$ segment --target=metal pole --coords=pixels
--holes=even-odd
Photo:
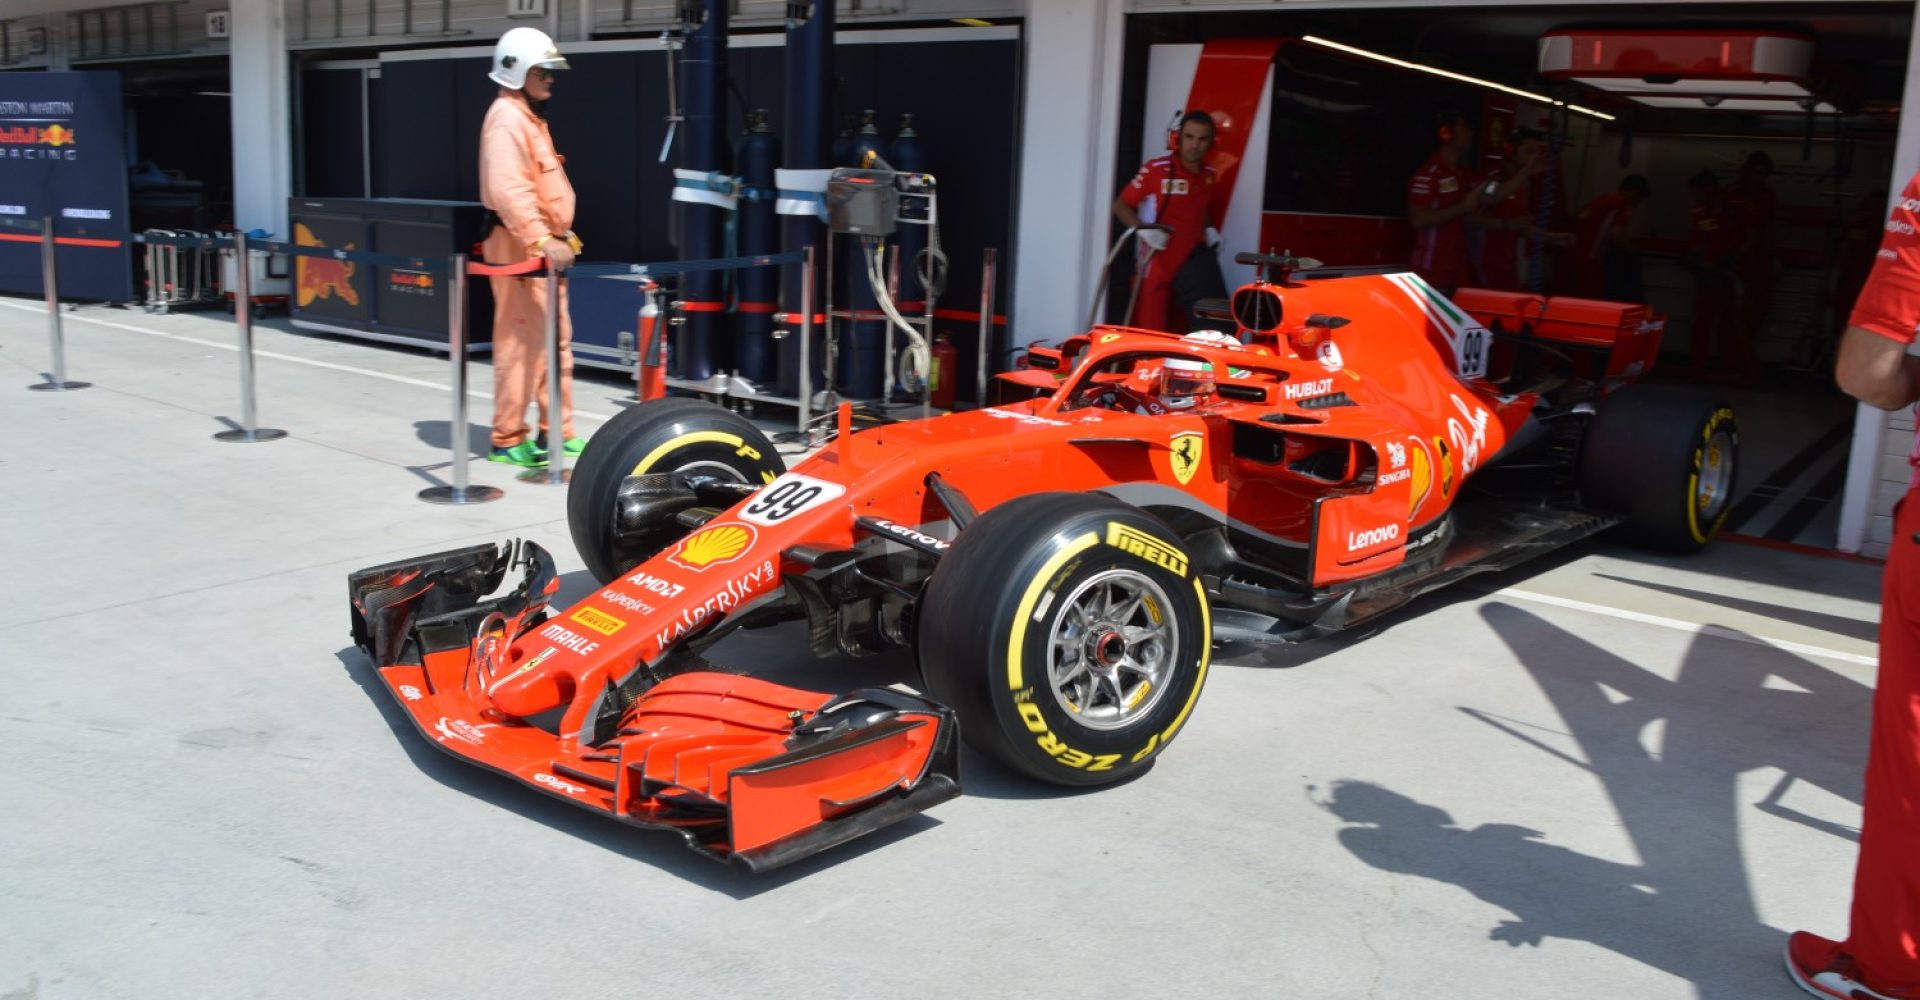
[[[276,440],[285,436],[285,430],[256,428],[256,416],[251,318],[252,307],[250,281],[251,262],[244,232],[235,232],[233,239],[235,273],[234,304],[239,353],[242,401],[242,418],[241,427],[215,433],[215,439],[228,442],[247,443]]]
[[[448,277],[443,286],[449,296],[448,311],[449,349],[452,370],[451,375],[452,412],[450,424],[450,444],[453,485],[426,488],[417,494],[419,499],[432,503],[457,505],[493,501],[503,496],[503,491],[491,486],[470,486],[468,479],[468,406],[466,381],[467,347],[466,341],[467,259],[466,254],[454,254],[449,259]]]
[[[42,256],[44,297],[48,313],[52,372],[43,374],[45,381],[28,386],[32,391],[63,391],[87,388],[91,383],[66,380],[63,335],[57,287],[56,248],[52,217],[46,215],[43,220]]]
[[[561,284],[558,273],[549,262],[546,275],[545,340],[548,391],[547,420],[547,442],[548,458],[546,470],[530,469],[516,477],[522,481],[553,485],[563,485],[569,481],[569,471],[564,467],[563,438],[564,417],[561,408],[561,353],[558,341]]]
[[[977,387],[976,406],[983,407],[987,406],[988,359],[992,344],[993,306],[997,269],[997,249],[987,247],[983,253],[982,287],[980,305],[979,341],[977,355]]]
[[[813,292],[815,285],[815,247],[810,244],[803,248],[802,282],[800,298],[801,312],[799,358],[799,434],[804,447],[811,447],[811,408],[812,382],[810,353],[814,311]]]

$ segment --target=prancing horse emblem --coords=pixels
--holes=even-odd
[[[1180,485],[1188,485],[1200,467],[1204,444],[1204,436],[1198,432],[1185,432],[1175,436],[1170,443],[1172,473]]]

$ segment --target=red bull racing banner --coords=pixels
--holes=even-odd
[[[126,161],[123,143],[121,78],[116,71],[0,73],[0,215],[8,224],[0,228],[0,292],[42,293],[41,237],[18,227],[52,217],[57,239],[58,286],[62,297],[122,302],[133,298]]]

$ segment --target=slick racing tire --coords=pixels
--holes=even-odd
[[[917,647],[926,693],[958,710],[963,735],[975,749],[1017,772],[1052,784],[1091,786],[1124,780],[1147,767],[1187,721],[1205,681],[1211,642],[1208,603],[1185,550],[1161,522],[1117,500],[1082,494],[1048,493],[1017,498],[995,507],[961,532],[930,578],[920,606]]]
[[[766,436],[745,419],[717,405],[693,399],[666,399],[638,404],[618,414],[591,437],[573,469],[567,497],[567,518],[576,549],[595,578],[604,583],[646,560],[686,533],[671,517],[657,531],[623,539],[614,534],[614,516],[622,482],[629,476],[687,471],[753,484],[769,482],[785,471],[784,461]]]
[[[1633,540],[1654,547],[1690,553],[1703,547],[1724,524],[1732,505],[1738,467],[1738,427],[1733,411],[1715,396],[1684,387],[1633,385],[1603,399],[1587,435],[1579,469],[1581,495],[1587,506],[1624,517],[1622,531]]]

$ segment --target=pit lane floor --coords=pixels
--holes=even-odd
[[[6,581],[0,585],[0,995],[11,998],[462,997],[1468,997],[1789,998],[1777,955],[1789,928],[1844,933],[1872,684],[1878,566],[1730,544],[1681,560],[1601,543],[1425,599],[1370,633],[1268,652],[1225,651],[1181,740],[1139,781],[1083,794],[1029,784],[967,754],[964,798],[846,847],[759,879],[698,859],[672,837],[625,829],[450,759],[423,743],[384,698],[348,637],[343,578],[352,569],[453,546],[523,535],[548,545],[565,571],[563,602],[591,586],[568,542],[561,488],[518,483],[506,467],[475,462],[473,480],[505,489],[501,502],[448,509],[413,498],[447,474],[447,363],[427,354],[259,327],[260,420],[289,438],[241,446],[211,439],[238,410],[232,324],[212,313],[157,316],[88,306],[67,315],[69,375],[95,387],[62,395],[25,392],[48,366],[44,317],[32,301],[0,298],[0,497]],[[795,631],[730,638],[715,651],[722,663],[822,689],[914,680],[906,657],[815,663],[798,651]],[[626,387],[582,381],[581,412],[616,413]],[[463,438],[482,448],[489,403],[478,397]]]

